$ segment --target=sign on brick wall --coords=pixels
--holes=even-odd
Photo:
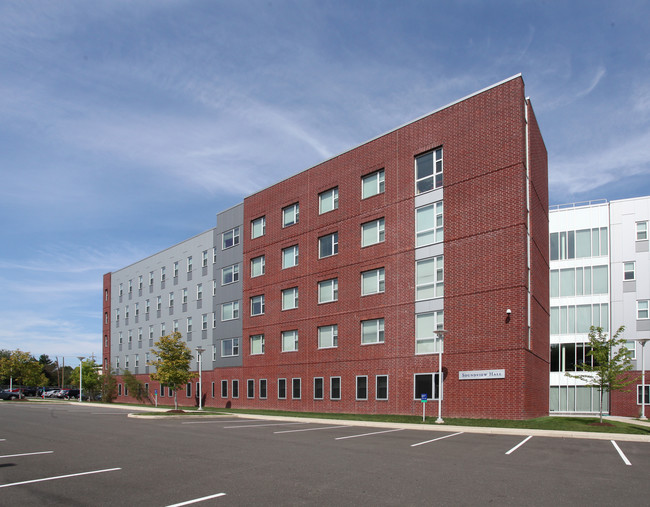
[[[469,380],[488,379],[505,378],[505,369],[498,369],[494,370],[487,370],[465,371],[459,371],[459,380]]]

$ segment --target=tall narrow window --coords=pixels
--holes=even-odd
[[[267,397],[267,380],[265,379],[260,379],[259,382],[259,398],[262,399],[266,399]]]
[[[264,334],[254,335],[250,337],[251,349],[251,355],[257,355],[264,354]]]
[[[421,300],[442,297],[444,294],[444,273],[443,256],[439,256],[421,260],[416,262],[416,300]]]
[[[385,188],[384,177],[384,171],[383,169],[367,175],[362,178],[362,200],[384,192]]]
[[[265,233],[265,217],[263,216],[251,221],[251,238],[254,239],[263,236]]]
[[[377,400],[388,400],[388,375],[376,375],[376,381],[375,396]]]
[[[441,200],[439,202],[416,209],[416,246],[418,247],[431,244],[438,243],[443,241],[443,204]]]
[[[637,303],[637,319],[648,319],[649,317],[649,300],[638,300]]]
[[[265,299],[264,295],[253,296],[250,300],[251,302],[251,316],[261,315],[265,313]]]
[[[314,380],[314,399],[317,400],[322,400],[324,397],[324,390],[323,383],[324,379],[321,377],[315,377]]]
[[[296,203],[286,207],[282,209],[282,213],[283,223],[283,227],[287,227],[298,223],[299,219],[299,205],[300,204]]]
[[[193,266],[193,261],[192,256],[188,256],[186,265],[187,267],[187,273],[188,273],[192,272]]]
[[[332,211],[338,208],[338,187],[331,189],[326,191],[319,194],[319,214],[321,214]]]
[[[341,400],[341,377],[330,377],[330,400]]]
[[[368,400],[368,387],[367,380],[368,380],[367,376],[356,376],[356,400]]]
[[[440,352],[443,345],[442,338],[434,331],[443,329],[443,310],[428,313],[416,314],[416,354],[428,354]]]
[[[286,391],[287,389],[286,378],[280,378],[277,385],[278,387],[278,399],[286,399],[286,395],[287,395]]]
[[[635,262],[625,262],[624,265],[624,280],[635,280]]]
[[[259,276],[264,275],[265,271],[265,257],[264,255],[251,259],[251,277],[255,277]]]
[[[648,221],[639,221],[641,222],[636,222],[636,240],[638,241],[643,240],[647,240],[648,238]]]
[[[442,187],[443,181],[443,155],[442,148],[439,148],[423,154],[415,158],[416,182],[416,194],[418,194]]]
[[[299,378],[293,378],[292,381],[292,399],[301,399],[301,379]]]

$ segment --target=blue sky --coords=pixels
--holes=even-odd
[[[549,152],[550,200],[555,204],[604,198],[617,199],[650,194],[650,6],[649,2],[573,1],[300,1],[88,1],[5,0],[0,3],[0,289],[0,347],[65,358],[72,365],[74,356],[101,353],[101,276],[215,226],[215,213],[236,204],[249,194],[451,102],[521,72]]]

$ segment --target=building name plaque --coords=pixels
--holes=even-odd
[[[459,380],[469,380],[488,379],[505,378],[505,369],[497,369],[493,370],[487,370],[465,371],[459,371]]]

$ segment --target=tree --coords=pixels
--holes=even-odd
[[[89,398],[96,393],[96,391],[100,389],[101,385],[100,377],[98,371],[98,366],[95,361],[91,359],[91,360],[82,361],[81,365],[82,369],[82,390],[89,394]],[[73,371],[70,381],[71,385],[78,386],[79,382],[79,367],[76,367]]]
[[[15,382],[20,385],[35,386],[47,384],[47,378],[43,375],[40,363],[33,358],[29,352],[24,352],[19,350],[12,351],[7,355],[5,350],[0,356],[0,377],[3,383],[11,383]]]
[[[636,382],[637,378],[627,379],[621,374],[631,371],[633,367],[631,360],[631,351],[625,346],[626,340],[620,337],[626,328],[622,325],[610,339],[601,327],[590,326],[589,343],[590,351],[586,354],[591,357],[592,361],[579,364],[576,366],[585,373],[581,374],[574,374],[566,373],[567,376],[585,381],[588,386],[599,388],[600,410],[600,423],[602,423],[603,411],[603,397],[605,392],[610,393],[615,390],[624,390],[629,384]]]
[[[171,335],[163,336],[154,344],[158,349],[151,349],[152,354],[158,358],[154,361],[150,361],[148,364],[156,368],[156,372],[150,375],[152,380],[159,381],[162,385],[166,385],[174,391],[174,400],[175,410],[178,410],[177,397],[177,390],[185,385],[196,376],[190,370],[190,363],[192,359],[192,354],[190,350],[182,340],[182,336],[178,331]]]
[[[122,377],[124,381],[125,387],[132,396],[141,402],[148,398],[148,394],[143,383],[136,378],[129,370],[124,370]]]
[[[117,382],[115,378],[109,369],[105,374],[100,377],[101,389],[102,397],[102,401],[106,403],[112,403],[116,397],[117,389]]]

